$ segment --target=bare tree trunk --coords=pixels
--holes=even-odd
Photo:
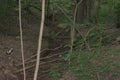
[[[24,51],[23,36],[23,32],[22,25],[22,21],[21,16],[22,18],[21,13],[22,13],[21,9],[22,5],[21,4],[21,0],[19,0],[19,23],[20,31],[20,35],[21,47],[21,52],[22,58],[23,68],[24,80],[26,80],[26,75],[25,64]]]
[[[89,22],[93,22],[96,23],[98,18],[98,16],[99,4],[100,0],[83,0],[81,4],[78,6],[77,13],[76,22],[80,24],[83,23]]]
[[[98,24],[98,18],[100,17],[98,17],[100,5],[100,0],[94,0],[92,5],[93,5],[91,10],[91,14],[92,22],[96,24],[97,22]]]
[[[85,18],[85,11],[86,5],[85,7],[86,0],[81,1],[83,2],[78,6],[76,17],[76,23],[83,23]]]
[[[37,80],[39,68],[40,60],[41,47],[42,41],[43,31],[45,18],[45,0],[42,0],[42,13],[41,18],[42,16],[41,21],[40,30],[39,34],[38,45],[37,54],[36,65],[34,75],[34,80]]]

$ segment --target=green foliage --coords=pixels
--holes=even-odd
[[[71,9],[74,4],[75,3],[71,0],[51,0],[52,5],[50,5],[50,10],[54,11],[52,10],[58,10],[56,6],[54,5],[57,5],[61,7],[66,13],[72,13],[72,10]]]
[[[111,44],[112,38],[111,40],[110,36],[107,35],[110,35],[106,33],[104,29],[106,28],[104,26],[106,25],[100,24],[95,25],[98,27],[88,28],[84,28],[88,31],[86,33],[83,37],[79,36],[81,37],[77,37],[77,39],[74,43],[74,47],[76,48],[80,48],[85,49],[87,48],[85,41],[87,41],[88,45],[89,43],[90,48],[94,49],[95,48],[99,48],[99,47],[107,44]]]
[[[99,16],[102,17],[106,17],[108,15],[108,11],[109,12],[107,7],[103,6],[102,6],[100,10]]]
[[[68,27],[68,24],[66,23],[62,23],[58,25],[58,27],[64,29]]]
[[[95,25],[98,27],[92,28],[94,26],[88,26],[87,29],[85,24],[82,25],[82,27],[89,33],[87,34],[86,34],[81,37],[82,36],[77,37],[77,38],[73,46],[74,49],[73,52],[69,51],[66,51],[66,54],[64,58],[65,61],[71,60],[70,67],[71,72],[80,79],[77,80],[96,80],[96,74],[99,73],[99,74],[102,78],[102,75],[111,73],[112,74],[116,74],[120,72],[116,70],[119,68],[120,68],[120,63],[117,61],[113,61],[112,57],[114,56],[118,56],[120,53],[120,51],[113,48],[108,47],[104,46],[107,44],[108,46],[112,41],[112,40],[104,30],[106,25],[101,23],[105,23],[107,20],[109,23],[107,24],[110,24],[109,19],[110,20],[112,20],[114,15],[113,14],[114,10],[117,17],[117,23],[120,23],[120,2],[118,2],[119,0],[115,3],[117,5],[114,5],[114,0],[103,0],[104,4],[101,1],[101,4],[99,12],[99,18],[100,22],[97,24]],[[54,15],[58,22],[58,27],[62,29],[68,29],[65,31],[70,31],[71,23],[65,15],[64,16],[60,9],[60,8],[66,13],[71,20],[73,20],[73,16],[74,12],[75,4],[73,0],[50,0],[49,11],[49,15]],[[16,4],[14,0],[1,0],[0,3],[0,15],[1,17],[5,16],[10,13],[16,8],[18,9],[18,4]],[[31,6],[37,9],[35,4],[33,5],[31,0],[22,0],[22,9],[30,10]],[[61,73],[55,69],[51,68],[53,69],[50,69],[50,74],[51,80],[57,80],[57,78],[61,77]],[[56,37],[62,32],[56,32],[55,30],[53,31],[52,32],[52,39],[56,39]],[[92,51],[90,52],[88,52],[87,47],[85,43],[85,41],[87,42]],[[81,27],[81,24],[75,24],[72,26],[78,29]],[[3,24],[5,24],[9,22],[8,19],[5,18],[5,20]],[[10,19],[10,23],[14,24],[13,21],[15,22],[14,19]],[[70,45],[66,45],[67,48],[71,46]],[[114,69],[113,67],[112,65],[114,65]],[[100,79],[103,80],[105,79]],[[63,65],[62,66],[63,68]]]
[[[119,53],[120,52],[116,50],[116,49],[112,47],[110,48],[111,47],[107,47],[105,46],[112,42],[112,40],[104,30],[106,25],[102,24],[97,24],[95,28],[87,28],[89,27],[85,28],[88,30],[88,34],[85,36],[78,38],[77,39],[74,45],[76,47],[80,47],[84,42],[85,39],[87,41],[89,45],[92,50],[92,52],[87,51],[85,48],[75,48],[75,49],[72,53],[69,51],[68,51],[66,56],[64,57],[65,61],[69,60],[70,58],[71,62],[70,67],[71,73],[74,73],[72,74],[78,77],[78,80],[95,80],[97,79],[97,75],[98,73],[101,78],[101,80],[105,80],[103,75],[106,74],[106,75],[110,73],[110,74],[114,75],[118,75],[119,73],[119,71],[117,71],[119,67],[119,63],[118,62],[114,62],[112,58],[110,57],[118,55]],[[114,67],[111,65],[115,65]]]
[[[75,52],[71,53],[71,51],[68,51],[66,54],[66,56],[64,58],[65,61],[67,61],[71,59],[74,59],[76,53]]]
[[[117,4],[116,2],[115,11],[116,17],[116,21],[117,27],[120,27],[120,0]]]
[[[73,12],[74,6],[75,4],[73,0],[50,0],[49,10],[48,11],[48,15],[53,15],[54,13],[54,15],[59,22],[61,22],[62,25],[62,21],[64,23],[68,22],[68,20],[65,15],[61,12],[61,10],[64,11],[68,16],[69,14],[69,16],[70,18],[74,16],[70,16],[71,15],[73,15],[74,10]]]
[[[80,80],[85,80],[90,79],[88,78],[92,75],[88,68],[92,68],[90,66],[90,64],[88,56],[86,56],[85,52],[83,55],[82,53],[84,52],[78,51],[77,50],[78,54],[79,55],[77,55],[75,60],[70,64],[70,68],[73,74],[75,74],[75,77],[76,75],[79,79]],[[81,77],[81,78],[80,79],[80,77]]]
[[[119,73],[119,69],[118,71],[120,64],[119,62],[112,61],[114,60],[110,57],[113,56],[117,55],[115,54],[111,55],[110,53],[112,49],[113,50],[115,49],[108,47],[110,48],[106,48],[104,47],[100,49],[98,48],[95,49],[95,53],[91,53],[84,51],[78,51],[80,50],[75,51],[75,54],[73,53],[75,55],[73,60],[72,58],[72,61],[70,65],[70,69],[73,74],[74,75],[78,77],[78,80],[95,80],[97,79],[96,75],[97,76],[98,73],[100,77],[103,80],[105,80],[103,75],[106,74],[118,75]],[[106,51],[103,50],[107,49],[106,50]],[[113,64],[114,66],[114,67],[112,66]],[[77,56],[76,54],[77,52]]]
[[[115,4],[118,3],[118,0],[105,0],[103,1],[101,0],[100,8],[99,13],[99,23],[112,24],[114,23],[115,17],[114,10],[115,12]]]
[[[114,63],[119,69],[120,67],[120,62],[116,62]]]
[[[61,73],[58,71],[52,68],[51,70],[50,68],[50,74],[49,72],[51,79],[52,80],[56,80],[61,77]]]
[[[15,2],[14,4],[14,0],[0,0],[0,16],[2,16],[6,15],[10,13],[12,13],[12,9],[13,9]]]

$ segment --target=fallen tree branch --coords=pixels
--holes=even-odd
[[[49,51],[53,51],[57,50],[63,46],[61,45],[57,47],[52,49],[47,48],[42,50],[41,49],[41,54],[46,51],[51,50]],[[37,56],[35,53],[34,55],[33,55],[29,58],[25,60],[25,62],[28,61],[33,58]]]
[[[39,64],[41,65],[45,65],[45,64],[54,62],[63,60],[63,58],[58,58],[60,59],[51,60],[53,61],[43,62]],[[28,66],[24,69],[27,70],[33,68],[35,65],[30,65],[32,66]],[[15,73],[19,73],[22,72],[22,69],[20,69],[15,72]]]
[[[53,57],[58,56],[63,54],[65,53],[60,53],[56,54],[49,56],[41,58],[40,60],[48,59]],[[24,63],[27,64],[37,61],[34,59],[32,60]],[[16,65],[17,67],[23,65],[21,63]]]

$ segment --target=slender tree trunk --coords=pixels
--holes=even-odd
[[[37,54],[36,65],[35,69],[34,76],[33,80],[37,80],[38,76],[39,67],[40,61],[40,55],[41,51],[42,39],[44,26],[45,18],[45,0],[42,0],[42,9],[41,20],[40,31],[39,35],[38,44]]]

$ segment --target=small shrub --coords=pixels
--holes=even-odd
[[[52,80],[56,80],[61,77],[61,73],[58,71],[52,68],[51,70],[50,68],[50,74],[49,72],[51,79]]]

